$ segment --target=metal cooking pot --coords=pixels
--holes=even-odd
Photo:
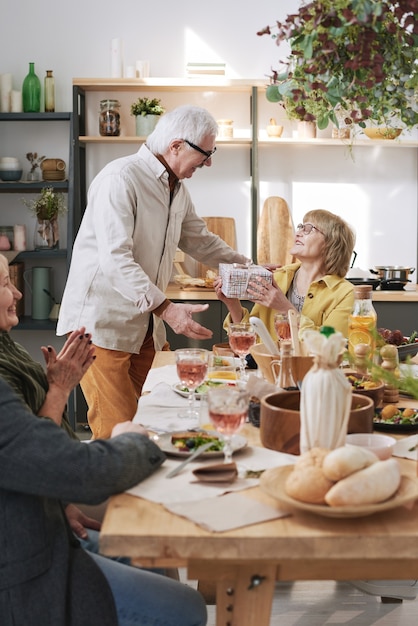
[[[370,272],[379,276],[382,281],[391,281],[408,282],[408,276],[414,272],[415,268],[399,266],[377,266],[373,269],[370,269]]]

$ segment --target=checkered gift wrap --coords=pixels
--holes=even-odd
[[[221,264],[219,266],[219,274],[222,279],[222,292],[226,297],[235,298],[243,298],[248,297],[247,288],[249,280],[255,275],[262,277],[270,283],[272,283],[272,273],[267,270],[263,267],[258,265],[253,265],[247,266],[236,264]]]

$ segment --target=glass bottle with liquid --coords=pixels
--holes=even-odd
[[[349,317],[348,342],[348,348],[351,359],[355,359],[356,355],[356,349],[360,344],[366,350],[367,345],[367,358],[372,361],[375,351],[376,345],[377,323],[377,315],[372,303],[372,286],[368,285],[360,285],[355,287],[354,292],[355,299],[352,312]]]
[[[23,112],[40,112],[41,92],[41,84],[39,79],[35,72],[35,62],[29,62],[29,73],[25,78],[22,85],[22,98]]]
[[[44,80],[44,88],[45,112],[55,112],[55,81],[52,70],[46,70],[46,76]]]
[[[280,371],[276,383],[278,388],[288,391],[299,389],[294,379],[292,368],[292,345],[290,340],[282,340],[280,344]]]

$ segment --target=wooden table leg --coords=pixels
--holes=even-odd
[[[211,563],[199,568],[199,579],[216,580],[217,595],[216,596],[217,614],[216,626],[269,626],[271,615],[272,602],[275,588],[277,566],[273,564],[259,563],[231,564],[219,563],[215,567]],[[193,567],[188,570],[193,573],[192,577],[196,578],[196,569]]]

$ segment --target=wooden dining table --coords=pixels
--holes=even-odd
[[[276,581],[316,580],[392,579],[418,579],[418,503],[364,517],[344,518],[329,518],[302,511],[293,511],[290,516],[221,532],[211,532],[189,520],[170,512],[162,505],[125,493],[112,497],[108,506],[101,532],[100,545],[101,552],[106,555],[127,555],[138,566],[187,568],[188,579],[212,582],[216,587],[216,626],[269,626]],[[277,508],[282,508],[280,504],[256,486],[243,492],[246,496]],[[417,482],[417,462],[399,458],[402,473]],[[241,431],[251,445],[260,445],[258,429],[247,423]],[[152,367],[160,367],[174,362],[173,352],[158,352]],[[402,399],[402,406],[415,406],[418,401]]]

